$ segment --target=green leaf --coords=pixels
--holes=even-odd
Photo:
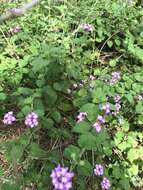
[[[94,71],[94,75],[100,76],[101,72],[99,69],[95,69]]]
[[[58,123],[59,123],[61,119],[61,115],[60,112],[56,111],[54,111],[53,113],[52,111],[51,117]]]
[[[142,82],[143,80],[143,78],[142,73],[135,73],[134,76],[137,81]]]
[[[113,42],[110,40],[106,42],[108,43],[107,44],[110,49],[113,45]]]
[[[75,132],[80,133],[84,133],[88,132],[91,128],[91,124],[89,122],[83,121],[81,122],[76,124],[73,130]]]
[[[112,67],[115,67],[116,66],[116,62],[118,62],[114,59],[109,61],[109,65]]]
[[[33,158],[42,158],[47,156],[47,153],[42,149],[40,147],[37,143],[32,142],[29,147],[29,156]]]
[[[47,159],[52,163],[55,163],[56,164],[60,162],[61,160],[61,152],[60,154],[59,150],[54,150],[50,151],[47,155]]]
[[[25,115],[29,114],[32,110],[30,106],[26,105],[28,106],[24,106],[21,111],[24,115]]]
[[[95,135],[95,141],[98,149],[98,146],[102,144],[105,146],[107,144],[107,140],[109,139],[109,136],[106,130],[105,129],[101,129],[103,130],[99,133],[96,133],[94,129]],[[104,144],[105,144],[105,145],[104,145]]]
[[[138,151],[135,149],[130,149],[128,152],[127,157],[130,162],[132,162],[137,159],[139,158]]]
[[[90,103],[89,103],[85,104],[85,105],[81,107],[80,112],[86,112],[87,114],[87,119],[92,122],[95,121],[96,118],[99,112],[99,109],[97,105]]]
[[[123,177],[119,182],[119,183],[123,190],[130,190],[130,179],[128,179],[125,177]]]
[[[132,166],[128,169],[129,176],[133,177],[131,176],[137,176],[139,169],[138,171],[138,166],[133,164],[134,165],[130,165]]]
[[[88,150],[96,149],[97,147],[96,141],[95,138],[96,140],[95,136],[94,136],[90,133],[86,133],[82,135],[79,137],[78,143],[81,148],[84,148]]]
[[[51,106],[53,106],[55,103],[57,99],[57,94],[55,90],[53,90],[51,86],[47,86],[43,88],[44,97],[46,102],[47,103]]]
[[[77,146],[71,145],[67,147],[64,151],[64,155],[67,159],[77,161],[80,157],[80,150]]]
[[[39,116],[43,116],[45,111],[45,108],[41,99],[37,98],[34,99],[33,108],[38,115]]]
[[[103,88],[99,87],[95,89],[92,94],[93,102],[95,103],[99,103],[97,104],[102,103],[106,101],[106,95],[104,91],[103,92]]]
[[[143,114],[142,114],[138,116],[138,124],[142,125],[143,123]]]
[[[136,113],[141,113],[139,114],[143,113],[143,103],[142,102],[138,102],[135,108]]]
[[[27,96],[29,95],[29,96],[33,94],[33,90],[29,88],[20,87],[20,89],[19,87],[17,92],[20,94]]]
[[[134,99],[132,95],[133,94],[129,94],[125,95],[125,96],[130,103],[133,104],[134,103]]]
[[[19,185],[11,182],[12,183],[8,183],[0,184],[3,186],[0,186],[1,190],[17,190],[19,187]]]
[[[79,163],[78,167],[77,165],[77,170],[79,174],[79,175],[84,176],[91,176],[92,175],[92,171],[93,169],[91,164],[86,160],[81,160]]]
[[[0,95],[0,101],[4,101],[6,98],[6,94],[1,92]]]
[[[113,168],[112,174],[116,179],[120,179],[121,175],[120,171],[120,167],[114,166],[113,166],[112,170]]]
[[[126,141],[121,143],[118,145],[118,148],[122,151],[126,150],[129,146],[130,148],[130,146]]]
[[[143,53],[143,49],[142,49],[139,47],[132,44],[131,43],[128,47],[128,51],[135,57],[142,61],[143,61],[143,55],[142,57]]]
[[[50,118],[46,118],[44,117],[41,122],[42,123],[42,127],[50,129],[53,127],[54,123],[54,121]]]
[[[36,57],[31,63],[32,67],[32,71],[34,72],[38,72],[49,64],[49,61],[45,59],[44,59],[41,57]]]

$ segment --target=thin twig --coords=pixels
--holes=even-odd
[[[33,0],[29,2],[24,4],[25,5],[19,6],[21,7],[11,9],[6,11],[6,12],[1,15],[0,16],[0,22],[2,22],[9,19],[21,16],[23,15],[30,9],[34,6],[38,4],[39,2],[40,4],[40,0]]]

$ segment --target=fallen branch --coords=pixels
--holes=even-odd
[[[39,2],[40,4],[40,0],[33,0],[30,2],[26,3],[20,7],[11,9],[7,11],[1,15],[0,16],[0,22],[2,22],[9,19],[21,16],[23,15],[30,9],[34,6],[38,4]]]

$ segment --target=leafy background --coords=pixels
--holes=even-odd
[[[68,166],[74,171],[75,175],[73,183],[73,189],[85,190],[100,189],[100,179],[93,175],[93,170],[96,163],[100,163],[104,165],[105,171],[105,175],[111,180],[111,190],[138,190],[143,188],[143,136],[142,132],[143,116],[143,101],[137,99],[137,95],[142,95],[143,91],[143,72],[142,68],[143,60],[143,10],[139,1],[96,0],[80,1],[71,0],[58,1],[51,0],[47,1],[42,1],[40,5],[30,11],[23,17],[8,21],[0,25],[0,101],[1,105],[0,116],[2,119],[4,114],[12,109],[16,115],[18,121],[13,127],[3,126],[1,118],[0,129],[0,189],[4,190],[13,189],[36,189],[40,190],[53,189],[50,177],[51,170],[59,163]],[[109,116],[106,117],[106,123],[99,134],[91,127],[98,114],[101,114],[100,105],[106,102],[107,96],[114,111],[113,98],[116,94],[120,94],[122,108],[117,117]],[[27,114],[33,110],[39,115],[39,126],[31,130],[25,127],[23,119]],[[116,84],[111,86],[108,82],[113,71],[120,71],[121,75],[121,80]],[[0,8],[1,11],[19,5],[22,1],[14,1],[16,2],[3,3]],[[76,117],[80,111],[86,111],[88,115],[84,121],[78,124],[76,122]],[[94,31],[90,33],[86,32],[79,26],[84,23],[91,23],[94,27]],[[21,29],[19,33],[13,35],[8,32],[10,28],[18,25]],[[97,79],[93,81],[88,80],[90,75],[94,75]],[[81,84],[81,80],[87,80],[86,84]],[[78,87],[76,89],[72,88],[75,83]]]

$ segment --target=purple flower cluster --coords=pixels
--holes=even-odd
[[[84,29],[82,30],[85,30],[87,32],[92,32],[94,29],[93,25],[92,25],[88,23],[85,23],[80,26]]]
[[[9,31],[9,32],[13,34],[17,33],[21,30],[19,26],[15,26],[17,27],[10,28]]]
[[[96,77],[92,75],[91,75],[90,74],[89,79],[92,81],[96,79]]]
[[[111,185],[109,179],[105,177],[104,177],[101,183],[101,186],[103,190],[108,190],[109,189]]]
[[[28,114],[25,119],[25,124],[28,126],[32,128],[38,125],[38,115],[36,113],[32,112],[33,113]],[[12,111],[9,112],[4,115],[3,123],[6,125],[12,125],[16,120],[15,116],[14,116]]]
[[[36,113],[32,112],[33,113],[28,114],[25,119],[25,124],[30,127],[32,128],[37,126],[38,124],[38,115]]]
[[[101,130],[101,125],[97,122],[95,122],[92,127],[95,128],[97,133],[99,133]]]
[[[97,176],[102,176],[104,173],[104,169],[102,165],[101,164],[97,164],[95,165],[94,174]],[[104,176],[101,182],[101,188],[104,190],[108,190],[109,189],[111,185],[109,179],[105,177]]]
[[[121,99],[120,95],[116,95],[115,97],[114,95],[114,102],[117,103],[118,103]]]
[[[105,124],[105,120],[103,116],[99,115],[98,116],[95,123],[94,123],[92,127],[96,129],[96,133],[97,131],[99,133],[101,130],[101,126],[104,122]]]
[[[94,171],[94,172],[96,176],[100,176],[103,175],[104,170],[102,165],[100,164],[96,164]]]
[[[95,76],[91,75],[87,78],[83,79],[78,82],[80,83],[76,83],[72,84],[72,86],[68,89],[67,90],[68,95],[69,94],[78,90],[82,87],[86,85],[88,85],[90,90],[93,90],[94,86],[93,81],[97,78]]]
[[[113,72],[112,75],[112,79],[111,77],[110,84],[112,85],[118,82],[121,78],[120,73],[118,72]]]
[[[77,123],[79,123],[83,121],[87,115],[87,113],[85,112],[80,112],[78,116],[77,117]]]
[[[53,185],[55,190],[68,190],[72,188],[72,179],[74,176],[75,175],[71,172],[67,170],[69,169],[66,167],[67,168],[61,167],[59,164],[57,167],[53,169],[51,174],[52,182]]]
[[[16,121],[16,120],[15,116],[14,116],[12,111],[9,112],[4,115],[3,123],[6,125],[11,125],[14,124],[12,123]]]
[[[110,114],[110,105],[107,101],[107,103],[103,105],[101,109],[103,110],[106,115]]]
[[[121,108],[121,104],[120,103],[121,97],[118,95],[117,94],[114,98],[115,105],[115,109],[113,113],[112,111],[112,115],[116,116],[119,112]]]

